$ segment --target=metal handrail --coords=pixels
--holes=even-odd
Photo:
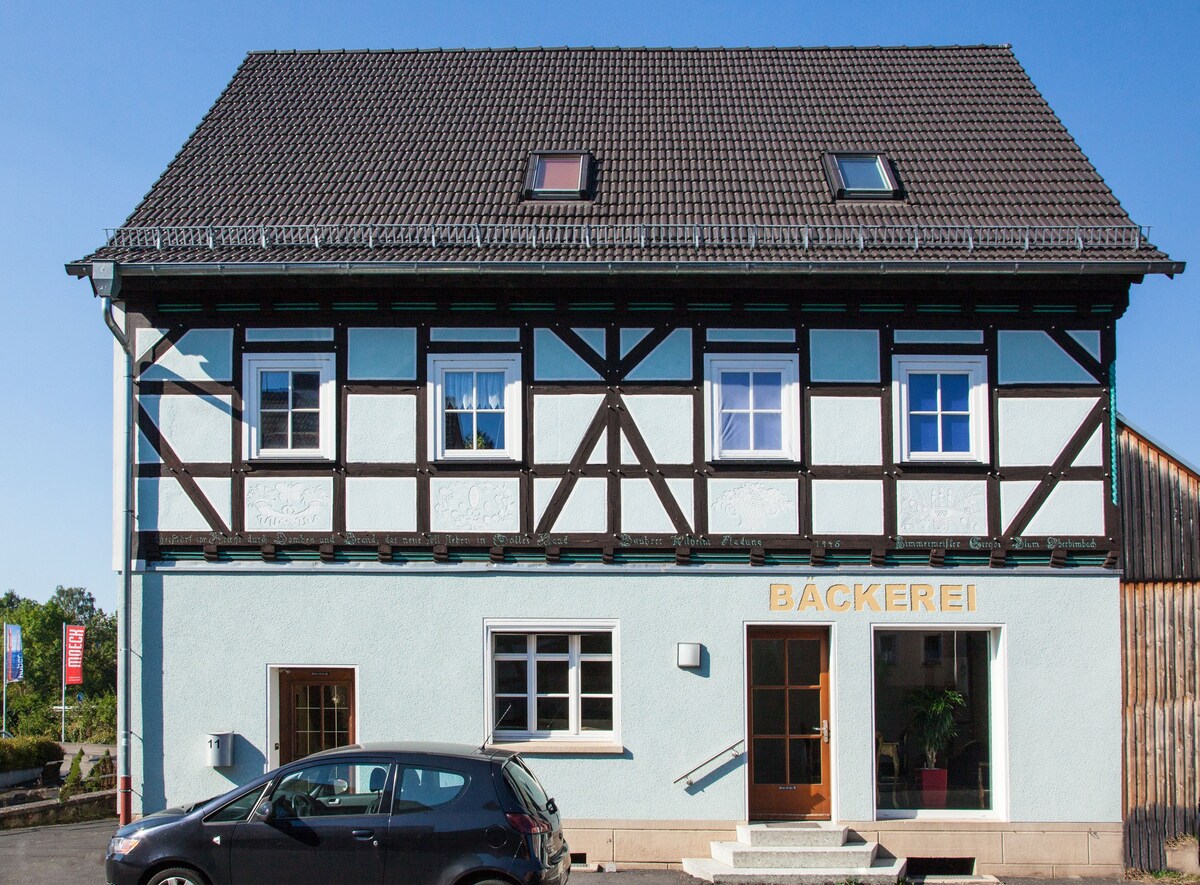
[[[860,253],[874,248],[955,249],[971,252],[1002,248],[1028,252],[1044,249],[1135,249],[1148,247],[1149,228],[1128,224],[1103,226],[1059,225],[790,224],[651,223],[599,224],[588,222],[524,222],[520,223],[298,224],[197,226],[130,226],[106,230],[106,246],[131,249],[218,248],[268,249],[277,247],[338,248],[424,247],[434,249],[450,247],[591,248],[608,247],[646,249],[669,247],[708,250],[728,248],[809,250],[831,248]]]
[[[736,758],[742,754],[735,749],[744,743],[744,739],[738,739],[734,743],[705,760],[695,767],[682,775],[673,782],[675,785],[685,780],[685,786],[693,786],[694,780],[691,776],[712,762],[720,758],[726,754],[730,754],[732,758]]]

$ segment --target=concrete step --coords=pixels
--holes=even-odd
[[[856,842],[833,847],[753,846],[738,842],[712,842],[711,849],[713,858],[736,869],[782,869],[869,868],[874,860],[877,852],[877,842]]]
[[[736,869],[713,858],[683,858],[682,863],[684,871],[696,878],[719,885],[838,885],[848,880],[870,885],[895,885],[906,869],[906,859],[877,859],[870,867],[856,868],[797,869],[743,868]]]
[[[783,824],[759,824],[739,825],[737,829],[738,841],[751,846],[836,847],[846,843],[848,827],[819,822],[793,823]]]

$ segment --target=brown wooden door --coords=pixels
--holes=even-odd
[[[749,819],[829,819],[831,814],[829,673],[828,632],[825,628],[751,627],[748,633],[747,700],[749,712]]]
[[[279,764],[283,765],[313,753],[355,743],[354,671],[350,669],[303,669],[293,668],[280,670],[280,723]]]

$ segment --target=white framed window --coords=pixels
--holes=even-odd
[[[989,424],[986,358],[982,356],[901,356],[893,356],[894,437],[896,459],[902,461],[954,461],[985,462],[989,460],[988,430]]]
[[[335,357],[332,353],[271,354],[247,354],[243,360],[243,456],[248,459],[333,459],[335,452],[335,412],[336,408]]]
[[[491,621],[486,624],[487,664],[486,668],[487,728],[494,741],[556,740],[619,743],[619,645],[616,621],[557,622]]]
[[[705,357],[706,458],[710,460],[737,459],[797,460],[799,456],[799,357],[795,354],[710,354]]]
[[[470,356],[445,354],[435,354],[428,357],[428,381],[430,401],[429,441],[431,458],[438,460],[518,460],[522,454],[521,413],[520,358],[519,354],[482,354]]]

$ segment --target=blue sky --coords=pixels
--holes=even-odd
[[[249,49],[618,45],[633,46],[854,45],[1010,43],[1031,77],[1137,223],[1153,225],[1152,239],[1177,259],[1199,259],[1200,63],[1200,3],[1042,2],[971,3],[655,2],[365,2],[32,2],[0,0],[0,246],[6,326],[0,356],[6,433],[0,435],[0,534],[9,544],[0,571],[0,587],[43,599],[59,584],[87,586],[106,609],[114,606],[116,579],[110,569],[111,436],[111,344],[88,284],[67,278],[62,265],[100,244],[104,228],[119,225],[199,122]],[[1200,299],[1200,265],[1173,281],[1155,277],[1133,288],[1131,308],[1118,325],[1118,406],[1131,421],[1194,464],[1200,464]]]

